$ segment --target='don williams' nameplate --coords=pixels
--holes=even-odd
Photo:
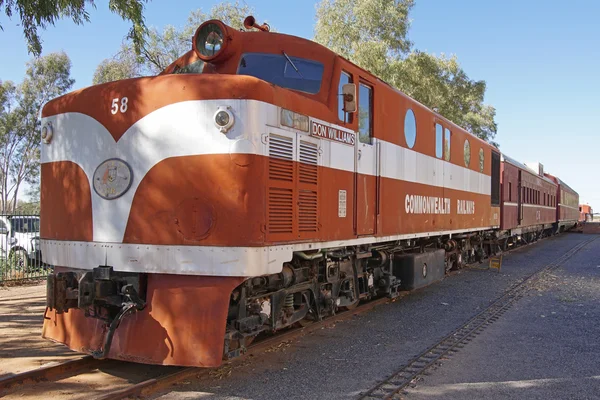
[[[101,197],[107,200],[115,199],[121,196],[127,192],[131,186],[133,175],[131,167],[123,160],[117,158],[113,158],[105,161],[98,166],[93,175],[93,186],[96,193]]]

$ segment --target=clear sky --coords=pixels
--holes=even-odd
[[[497,109],[498,134],[496,140],[504,153],[523,162],[538,161],[543,163],[546,171],[558,176],[579,192],[581,199],[600,212],[600,101],[600,21],[600,2],[593,0],[554,1],[542,0],[499,0],[495,1],[467,0],[455,1],[417,0],[411,16],[412,24],[409,35],[417,49],[435,53],[455,54],[470,77],[487,81],[486,101]],[[91,12],[92,22],[79,27],[66,20],[43,32],[44,53],[64,50],[72,60],[72,75],[76,80],[75,89],[90,85],[95,68],[102,59],[112,56],[118,49],[129,28],[128,24],[108,11],[107,1],[97,1],[97,10]],[[282,32],[312,39],[315,23],[315,1],[247,0],[259,22],[266,20]],[[0,15],[4,31],[0,31],[0,80],[21,81],[26,61],[30,58],[17,20]],[[147,4],[146,15],[147,24],[161,28],[168,24],[179,26],[184,24],[190,11],[199,7],[207,11],[218,1],[154,0]]]

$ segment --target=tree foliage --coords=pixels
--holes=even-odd
[[[15,85],[11,82],[2,83],[0,91],[0,212],[14,211],[17,201],[17,195],[22,184],[27,182],[35,187],[39,181],[40,133],[40,122],[41,110],[44,104],[51,99],[63,94],[72,87],[74,80],[70,78],[71,61],[64,52],[51,54],[35,59],[28,63],[25,78],[21,84]]]
[[[89,8],[96,8],[94,0],[0,0],[0,10],[4,9],[4,13],[10,18],[14,14],[18,14],[28,46],[29,52],[36,56],[40,56],[42,49],[42,40],[38,33],[38,28],[44,29],[49,25],[54,25],[58,19],[69,18],[76,24],[80,25],[90,21]],[[128,34],[137,52],[143,46],[146,29],[143,13],[144,7],[147,0],[109,0],[108,5],[110,10],[126,20],[133,24]]]
[[[93,78],[93,85],[97,84],[136,77],[141,75],[141,66],[131,46],[127,45],[122,45],[121,51],[111,58],[103,60],[96,68]]]
[[[486,87],[485,81],[472,80],[461,67],[456,57],[438,56],[412,49],[412,44],[408,39],[408,31],[410,26],[409,15],[415,0],[322,0],[317,7],[315,35],[315,40],[360,66],[422,103],[484,140],[491,141],[496,136],[495,109],[483,103]]]
[[[218,19],[235,29],[244,30],[243,21],[245,17],[252,14],[254,10],[245,4],[240,4],[239,1],[219,3],[212,7],[209,13],[205,13],[202,9],[193,10],[189,15],[186,23],[182,28],[168,25],[161,30],[154,27],[149,28],[147,37],[138,57],[131,51],[132,45],[129,41],[123,45],[121,51],[111,59],[106,59],[98,66],[94,75],[94,83],[102,83],[121,79],[147,75],[155,75],[161,72],[179,57],[191,49],[191,38],[200,24],[205,21],[212,19]]]

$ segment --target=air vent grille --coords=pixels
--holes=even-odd
[[[318,218],[319,152],[318,144],[311,141],[301,140],[302,135],[288,137],[284,135],[270,134],[268,140],[268,174],[269,184],[267,194],[267,222],[266,226],[267,240],[276,242],[280,241],[317,238],[319,229]]]
[[[299,224],[298,228],[300,232],[318,232],[318,214],[317,191],[300,190],[299,193]]]
[[[276,188],[269,188],[268,205],[268,221],[269,233],[276,234],[293,234],[293,193],[292,189]]]
[[[310,142],[300,141],[299,160],[300,160],[299,171],[299,180],[303,183],[316,185],[318,182],[318,145]]]

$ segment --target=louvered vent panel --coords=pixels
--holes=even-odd
[[[299,223],[298,228],[300,232],[317,232],[318,228],[317,223],[317,192],[315,191],[300,190],[298,198],[299,210]]]
[[[293,139],[288,137],[271,134],[269,138],[269,178],[272,179],[285,181],[289,182],[293,182],[293,158],[294,152],[293,143]]]
[[[299,179],[301,183],[312,184],[317,185],[318,181],[318,145],[310,142],[300,141],[299,158],[300,163],[299,168]]]
[[[268,215],[268,230],[270,234],[283,234],[287,233],[291,234],[293,231],[293,189],[277,188],[269,187],[268,206],[269,210]]]

